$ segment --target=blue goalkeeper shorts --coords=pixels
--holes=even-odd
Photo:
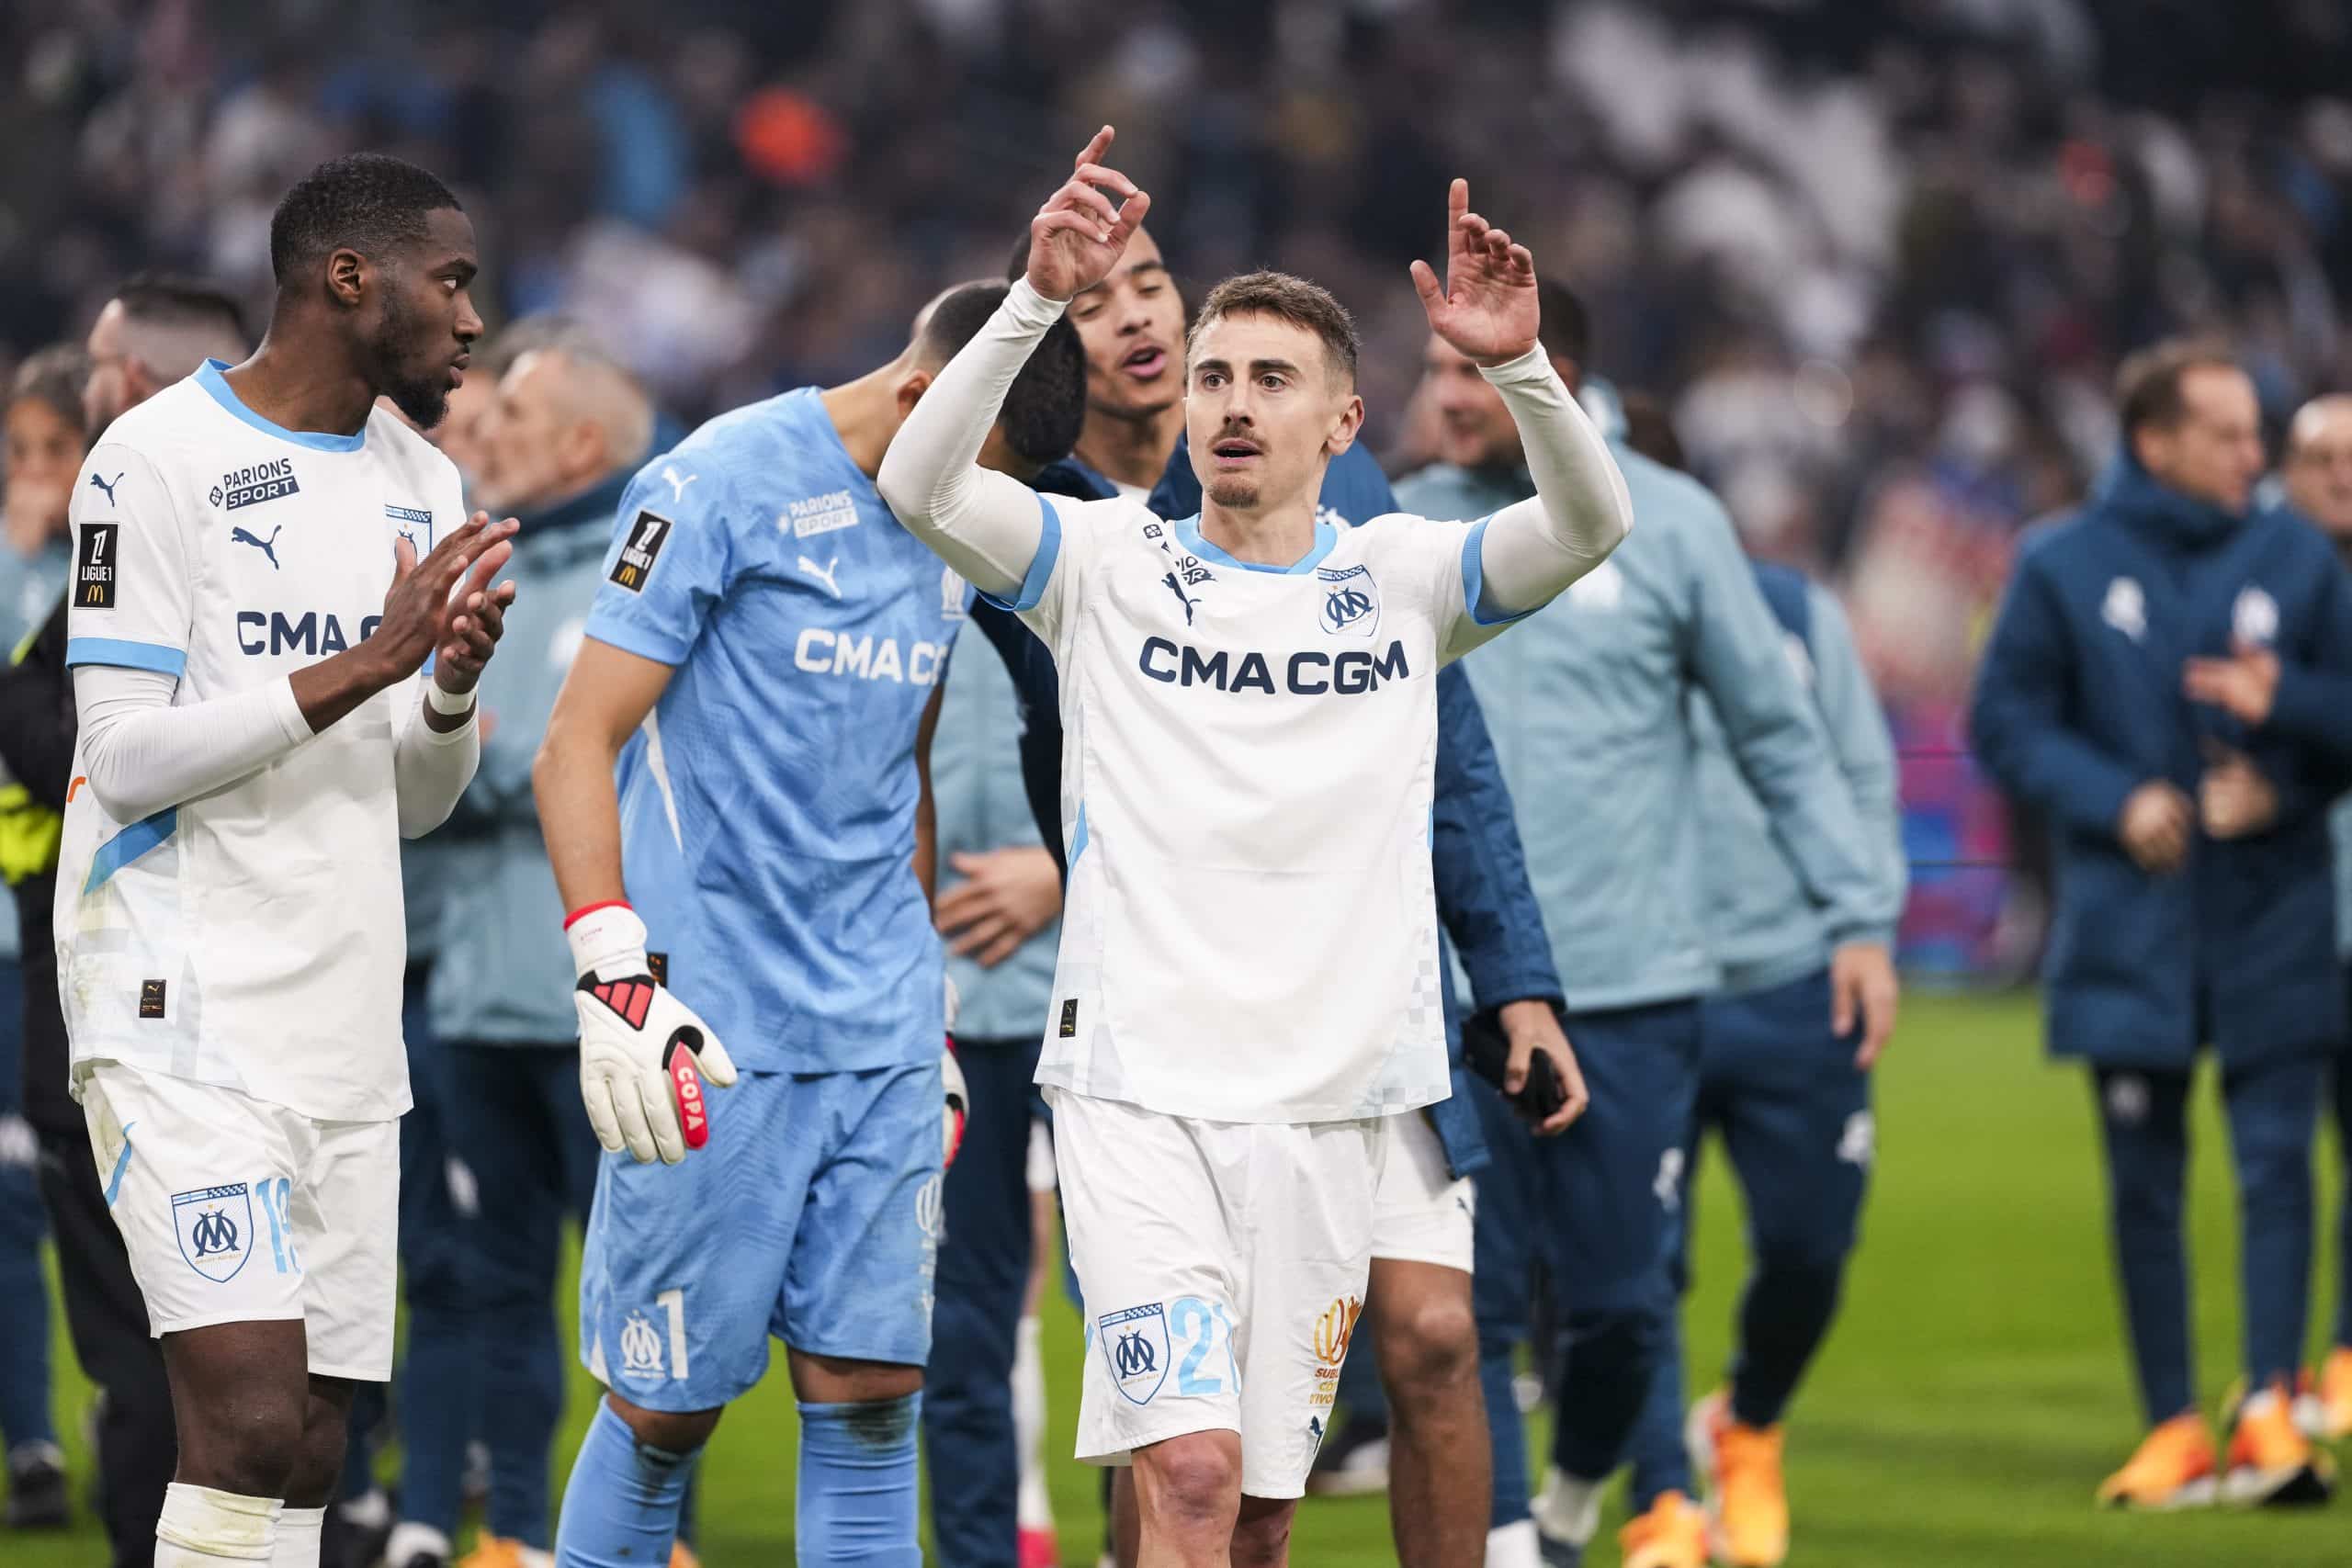
[[[938,1063],[812,1075],[743,1072],[734,1088],[711,1091],[711,1139],[679,1165],[639,1164],[625,1152],[604,1156],[586,1235],[581,1278],[581,1355],[591,1374],[630,1403],[650,1410],[686,1413],[719,1407],[752,1388],[766,1371],[771,1336],[805,1353],[918,1367],[928,1361],[933,1280],[942,1227],[942,1077]]]

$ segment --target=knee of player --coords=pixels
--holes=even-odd
[[[305,1451],[305,1399],[258,1393],[202,1411],[175,1409],[182,1479],[213,1490],[252,1497],[282,1498],[301,1465]]]
[[[1808,1234],[1781,1236],[1760,1235],[1758,1239],[1757,1266],[1759,1273],[1835,1288],[1841,1276],[1853,1242],[1849,1236]]]
[[[1475,1377],[1480,1354],[1479,1328],[1468,1302],[1441,1297],[1416,1302],[1403,1311],[1377,1311],[1373,1327],[1382,1376],[1393,1398],[1408,1402],[1419,1393],[1439,1390]]]
[[[718,1409],[692,1412],[658,1412],[636,1406],[616,1394],[607,1394],[607,1403],[628,1427],[639,1447],[671,1456],[684,1456],[696,1451],[707,1442],[723,1411]]]
[[[1189,1434],[1154,1444],[1135,1454],[1138,1503],[1151,1523],[1168,1530],[1227,1527],[1234,1520],[1240,1495],[1240,1453],[1232,1432],[1215,1431]]]

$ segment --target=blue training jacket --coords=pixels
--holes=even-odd
[[[1441,736],[1436,768],[1431,854],[1443,945],[1456,952],[1481,1010],[1521,999],[1563,1000],[1563,989],[1530,880],[1510,796],[1475,694],[1457,663],[1440,671],[1437,692]],[[1021,698],[1025,724],[1022,752],[1024,781],[1044,843],[1060,859],[1061,842],[1058,799],[1061,742],[1057,675],[1050,653],[1015,617],[980,600],[974,604],[972,620],[1002,655]],[[1452,956],[1441,953],[1446,982],[1443,1001],[1454,1092],[1429,1109],[1453,1174],[1465,1176],[1487,1165],[1488,1155],[1467,1089]],[[1400,510],[1376,461],[1359,446],[1330,464],[1317,513],[1334,523],[1353,524]],[[1201,492],[1182,438],[1148,504],[1159,515],[1175,520],[1199,512]],[[1041,490],[1096,500],[1118,493],[1110,480],[1073,459],[1050,466],[1034,483]]]
[[[2352,780],[2352,587],[2320,534],[2276,508],[2241,519],[2163,488],[2125,453],[2079,513],[2038,531],[2024,546],[1979,672],[1971,725],[1976,756],[2009,794],[2041,817],[2053,843],[2058,902],[2045,964],[2047,1039],[2052,1052],[2117,1066],[2185,1069],[2200,1043],[2215,1044],[2229,1066],[2338,1046],[2346,1006],[2336,964],[2327,806]],[[2218,744],[2246,753],[2278,791],[2279,818],[2268,830],[2232,842],[2195,835],[2185,868],[2166,877],[2144,874],[2123,849],[2117,829],[2125,798],[2143,783],[2165,778],[2194,799],[2208,752]],[[2283,662],[2270,717],[2251,733],[2227,714],[2183,696],[2182,666],[2190,657],[2226,654],[2233,638],[2269,646]]]

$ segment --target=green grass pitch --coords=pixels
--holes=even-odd
[[[2308,1514],[2117,1517],[2093,1511],[2090,1494],[2138,1436],[2105,1236],[2090,1099],[2079,1071],[2045,1063],[2030,1000],[1915,997],[1880,1077],[1876,1181],[1842,1316],[1790,1420],[1789,1475],[1794,1517],[1792,1568],[2052,1568],[2352,1562],[2352,1498]],[[779,1359],[768,1383],[729,1413],[705,1459],[701,1493],[703,1551],[711,1568],[788,1562],[794,1449],[792,1404]],[[2200,1087],[2193,1190],[2197,1317],[2203,1395],[2216,1401],[2237,1368],[2236,1253],[2225,1140],[2209,1081]],[[1070,1461],[1080,1343],[1074,1314],[1057,1299],[1047,1324],[1054,1491],[1068,1565],[1091,1565],[1101,1536],[1093,1472]],[[1689,1307],[1694,1390],[1719,1373],[1741,1266],[1737,1201],[1713,1156],[1703,1165],[1698,1287]],[[1293,1554],[1301,1564],[1391,1562],[1384,1501],[1366,1499],[1304,1504]],[[106,1562],[99,1532],[85,1513],[65,1536],[0,1536],[6,1568],[65,1568]],[[2324,1139],[2320,1241],[2313,1317],[2315,1344],[2333,1314],[2334,1220],[2342,1187],[2332,1139]],[[84,1470],[78,1434],[86,1396],[58,1329],[59,1416]],[[593,1385],[576,1370],[558,1480],[590,1407]],[[1615,1564],[1613,1507],[1593,1568]]]

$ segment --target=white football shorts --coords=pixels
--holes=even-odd
[[[85,1066],[80,1094],[107,1203],[121,1234],[156,1337],[225,1322],[298,1320],[305,1325],[310,1372],[362,1382],[386,1382],[393,1363],[400,1167],[397,1121],[320,1122],[232,1089],[152,1073],[113,1060]]]
[[[1472,1272],[1475,1247],[1475,1183],[1472,1178],[1453,1176],[1440,1136],[1424,1112],[1412,1111],[1382,1118],[1383,1136],[1386,1144],[1374,1205],[1372,1257],[1381,1259],[1430,1264]]]
[[[1048,1087],[1065,1225],[1083,1298],[1088,1344],[1076,1457],[1092,1463],[1126,1464],[1135,1450],[1193,1432],[1227,1428],[1240,1434],[1244,1494],[1272,1499],[1298,1497],[1331,1416],[1339,1375],[1364,1297],[1371,1256],[1374,1203],[1385,1141],[1375,1119],[1295,1123],[1236,1123],[1184,1119]]]

